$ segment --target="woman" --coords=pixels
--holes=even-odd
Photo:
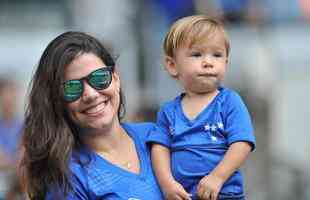
[[[115,63],[110,54],[98,40],[84,33],[78,32],[66,32],[53,40],[45,49],[33,78],[29,96],[29,101],[25,116],[25,128],[23,138],[23,143],[25,150],[22,165],[26,190],[31,200],[44,199],[99,199],[112,200],[116,199],[137,200],[143,199],[156,200],[163,199],[152,171],[148,150],[145,144],[146,135],[154,128],[151,123],[132,124],[120,122],[124,109],[120,84],[120,78],[115,69]]]

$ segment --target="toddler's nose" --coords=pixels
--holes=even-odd
[[[209,61],[211,60],[205,59],[202,63],[202,67],[205,68],[212,68],[213,66],[213,64]]]

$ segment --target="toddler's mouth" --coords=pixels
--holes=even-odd
[[[207,77],[217,77],[217,74],[211,73],[204,73],[202,74],[198,74],[198,76]]]

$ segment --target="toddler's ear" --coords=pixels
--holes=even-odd
[[[173,58],[169,56],[165,56],[165,61],[164,59],[165,67],[165,68],[168,72],[173,78],[177,78],[178,74],[178,73],[176,65],[174,58]]]

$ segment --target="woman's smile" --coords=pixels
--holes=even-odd
[[[103,114],[105,109],[108,104],[108,103],[110,101],[106,100],[102,102],[93,106],[91,106],[82,112],[85,114],[89,116],[97,116]]]

